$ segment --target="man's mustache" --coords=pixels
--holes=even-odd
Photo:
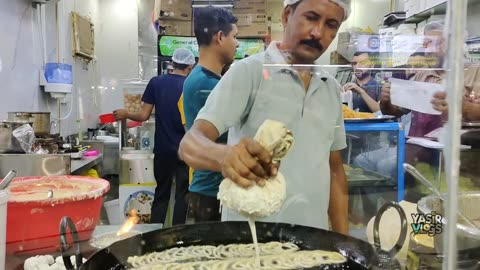
[[[301,44],[309,46],[316,49],[320,51],[323,51],[323,46],[321,45],[319,40],[310,39],[308,40],[301,40],[300,43]]]

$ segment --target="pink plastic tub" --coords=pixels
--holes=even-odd
[[[109,182],[103,179],[78,176],[51,176],[47,177],[27,177],[15,178],[10,186],[11,196],[8,202],[7,231],[7,253],[25,252],[38,254],[51,252],[59,249],[59,224],[62,216],[69,216],[73,221],[79,233],[80,240],[88,240],[98,222],[102,201],[102,197],[109,189]],[[53,192],[53,197],[48,198],[48,192]]]

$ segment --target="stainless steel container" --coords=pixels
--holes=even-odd
[[[24,153],[24,151],[21,147],[19,142],[17,140],[13,135],[13,130],[27,123],[32,125],[32,122],[22,121],[0,121],[0,153]]]
[[[11,121],[29,121],[33,122],[32,127],[34,130],[36,136],[42,136],[50,134],[50,112],[8,112],[8,119]]]
[[[61,175],[67,175],[71,174],[71,161],[70,154],[0,154],[0,175],[4,175],[11,169],[17,170],[17,177],[24,176],[38,176]]]
[[[122,150],[120,157],[120,173],[119,180],[120,184],[141,183],[155,183],[153,164],[154,154],[149,151],[133,150]]]
[[[466,193],[459,193],[458,197],[459,203],[459,207],[458,211],[462,213],[474,223],[478,226],[480,226],[480,211],[478,211],[478,205],[480,205],[480,192],[468,192]],[[457,245],[459,251],[480,247],[480,229],[475,228],[462,224],[461,218],[457,224]],[[440,213],[443,217],[445,212],[444,205],[439,197],[434,195],[430,195],[421,199],[417,205],[418,212],[424,214],[429,214],[433,212]],[[435,248],[438,253],[443,253],[444,239],[444,233],[435,234]],[[445,217],[442,222],[445,224],[448,222]],[[443,231],[446,232],[446,227],[443,225]]]
[[[31,115],[32,113],[33,128],[36,135],[36,136],[40,136],[49,135],[50,133],[51,122],[50,121],[50,112],[32,112]]]
[[[32,117],[32,114],[27,112],[8,112],[8,120],[11,121],[30,121]]]

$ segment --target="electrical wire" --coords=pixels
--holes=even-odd
[[[52,116],[55,120],[59,120],[59,121],[68,119],[70,116],[73,110],[73,94],[70,94],[70,107],[69,111],[65,117],[61,118],[59,118],[59,115],[57,116],[52,115]],[[48,99],[47,98],[47,102],[46,100],[48,110],[51,111]]]
[[[43,28],[42,15],[40,3],[36,5],[37,13],[37,21],[39,29],[40,43],[42,45],[40,45],[42,52],[42,63],[44,66],[47,61],[47,54],[45,51],[45,45],[43,41],[44,38],[43,33]]]

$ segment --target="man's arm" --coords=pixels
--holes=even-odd
[[[252,139],[246,138],[242,139],[239,144],[234,146],[215,143],[215,140],[219,137],[219,132],[213,124],[206,120],[199,119],[195,121],[180,143],[179,152],[180,158],[185,161],[188,165],[194,169],[206,170],[222,172],[223,176],[230,179],[243,187],[248,187],[252,184],[251,181],[255,181],[263,187],[265,179],[277,175],[278,169],[277,165],[273,164],[270,155],[266,149]]]
[[[348,186],[346,177],[343,166],[343,162],[341,156],[340,151],[331,151],[329,160],[331,177],[330,188],[330,199],[329,204],[328,213],[331,223],[333,231],[347,235],[348,235],[348,190]]]
[[[480,119],[480,104],[476,103],[473,103],[468,101],[464,101],[463,104],[463,113],[462,113],[465,120],[470,121],[479,121]]]
[[[143,122],[149,119],[150,116],[154,106],[153,104],[146,103],[144,102],[140,111],[136,113],[132,113],[125,109],[121,109],[113,111],[116,120],[118,120],[129,119],[134,121]]]
[[[397,107],[392,104],[391,105],[390,94],[390,83],[388,82],[383,84],[383,88],[382,86],[380,105],[381,112],[386,115],[392,115],[398,118],[399,117],[401,117],[406,113]]]
[[[362,88],[356,84],[354,83],[348,83],[343,87],[345,91],[350,90],[358,93],[362,98],[369,108],[371,112],[376,112],[380,110],[380,108],[379,103],[375,100]]]
[[[213,142],[230,127],[238,123],[248,112],[248,104],[253,92],[255,79],[252,75],[262,71],[262,65],[250,66],[241,61],[234,65],[218,83],[208,97],[203,107],[198,114],[195,120],[182,140],[179,149],[179,155],[191,168],[223,172],[223,176],[232,180],[241,186],[246,187],[250,186],[254,180],[261,186],[266,179],[277,174],[278,164],[273,164],[269,152],[251,138],[244,138],[236,145],[224,145]],[[188,94],[183,97],[186,106],[187,104]]]
[[[116,120],[128,119],[139,122],[143,122],[148,120],[154,107],[155,101],[155,91],[158,87],[156,83],[158,78],[159,77],[155,77],[151,79],[147,85],[142,98],[143,104],[140,111],[136,113],[131,113],[125,109],[121,109],[113,111]]]
[[[462,110],[462,116],[464,120],[471,121],[480,121],[480,104],[471,102],[465,99],[464,98],[463,103]],[[431,102],[433,106],[433,108],[445,114],[448,113],[447,94],[446,92],[436,92]]]
[[[208,121],[200,119],[196,121],[190,130],[186,133],[181,142],[179,148],[179,157],[183,160],[192,168],[199,170],[221,171],[221,164],[227,152],[227,145],[216,144],[215,141],[218,137],[219,133],[215,126]]]
[[[371,112],[375,112],[373,113],[380,111],[380,107],[379,102],[375,101],[374,99],[370,97],[367,92],[363,90],[360,94],[362,98],[365,102],[371,111]]]

